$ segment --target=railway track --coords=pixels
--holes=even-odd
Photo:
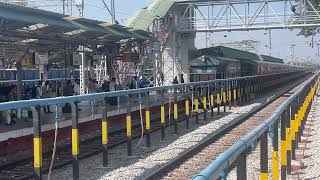
[[[31,157],[15,162],[10,163],[2,166],[0,166],[0,173],[1,171],[0,179],[31,179],[33,176],[33,157]],[[101,147],[101,136],[99,135],[94,137],[93,137],[81,142],[80,145],[80,154],[79,158],[84,159],[93,156],[102,152]],[[67,144],[61,147],[58,147],[54,162],[54,166],[53,169],[57,169],[65,166],[72,163],[72,160],[70,144]],[[118,146],[127,142],[126,130],[124,129],[109,134],[109,142],[108,148],[113,148]],[[49,153],[43,153],[43,171],[48,172],[51,160],[51,152]],[[152,119],[153,123],[152,126],[151,133],[156,131],[161,130],[160,117]],[[141,130],[140,125],[135,125],[137,126],[133,126],[133,134],[136,134],[132,138],[136,139],[141,137]],[[180,122],[184,120],[184,116],[179,116],[181,117]],[[181,113],[183,112],[183,109],[180,109]],[[239,120],[235,125],[240,122]],[[159,174],[160,170],[159,172],[154,174]]]
[[[267,102],[261,105],[257,108],[253,110],[249,113],[243,116],[238,118],[222,127],[217,131],[212,134],[203,141],[185,152],[176,158],[172,160],[160,168],[155,170],[145,178],[149,180],[154,179],[164,179],[169,180],[190,179],[196,174],[206,167],[214,159],[220,154],[222,153],[235,143],[242,137],[256,127],[262,123],[265,119],[271,115],[274,110],[292,94],[298,90],[304,83],[302,79],[296,83],[288,90],[278,94],[279,95],[274,96]]]
[[[0,165],[0,179],[31,179],[33,176],[33,157],[29,155],[29,157],[12,162],[6,164]],[[79,159],[84,159],[93,156],[102,152],[101,141],[101,135],[97,135],[80,142],[80,154]],[[72,163],[72,158],[71,145],[69,141],[66,144],[58,147],[55,158],[54,163],[53,169],[57,169],[65,166]],[[108,148],[112,149],[117,146],[121,145],[127,142],[126,128],[124,128],[109,134],[109,141]],[[47,152],[43,154],[43,172],[48,172],[50,167],[51,159],[52,152]],[[152,125],[150,133],[152,133],[161,129],[160,114],[159,114],[154,118],[152,120]],[[133,125],[132,130],[133,135],[132,139],[136,139],[141,137],[141,125]],[[182,115],[178,122],[184,121],[183,111],[182,108],[178,113]],[[169,126],[167,123],[165,127]]]

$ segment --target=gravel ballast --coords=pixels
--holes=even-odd
[[[204,121],[200,119],[200,125],[196,125],[193,118],[189,131],[185,129],[185,122],[179,123],[179,134],[172,133],[173,126],[166,129],[166,137],[165,141],[160,141],[160,131],[151,134],[151,148],[145,148],[145,139],[137,148],[136,146],[140,139],[133,140],[133,155],[128,158],[125,144],[109,150],[109,166],[105,168],[102,165],[102,154],[97,155],[80,161],[80,179],[110,179],[114,180],[119,179],[141,179],[147,175],[153,170],[166,163],[176,157],[187,149],[198,143],[203,139],[223,125],[231,121],[242,114],[246,113],[261,104],[266,99],[257,99],[255,103],[242,107],[232,108],[230,112],[222,113],[225,116],[215,116],[214,120],[208,121]],[[72,178],[72,165],[67,166],[53,171],[52,179],[67,179]],[[207,116],[210,117],[210,111]]]
[[[304,159],[302,159],[303,168],[302,169],[300,174],[299,172],[299,179],[320,179],[320,143],[319,139],[320,135],[320,100],[319,91],[318,91],[315,96],[316,96],[315,100],[312,105],[310,112],[308,116],[308,120],[310,124],[310,132],[309,136],[307,140],[306,149],[304,153]]]

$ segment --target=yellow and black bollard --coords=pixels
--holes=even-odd
[[[213,111],[214,107],[214,88],[212,84],[210,87],[210,101],[211,113],[211,117],[213,117],[214,113]]]
[[[294,99],[292,103],[292,110],[291,108],[292,113],[291,118],[292,118],[291,123],[291,149],[292,147],[291,152],[292,160],[295,160],[296,159],[295,155],[296,143],[296,134],[298,126],[297,113],[296,115],[298,105],[297,104],[297,99]]]
[[[247,162],[246,151],[243,152],[239,155],[237,161],[236,159],[237,175],[237,180],[247,180]]]
[[[268,135],[268,131],[264,132],[266,133],[263,133],[260,139],[260,180],[268,180]]]
[[[174,114],[174,133],[176,133],[177,135],[178,131],[178,111],[177,96],[177,88],[175,88],[174,91],[174,108],[173,106]]]
[[[226,112],[226,92],[227,90],[226,83],[224,83],[223,90],[222,89],[223,100],[224,112]]]
[[[286,180],[286,177],[287,157],[286,137],[287,133],[286,134],[287,122],[286,111],[283,111],[281,115],[280,127],[281,131],[280,132],[281,144],[280,149],[281,147],[281,153],[280,151],[281,157],[281,180]]]
[[[236,107],[237,105],[237,81],[234,81],[233,84],[233,106]]]
[[[162,90],[161,93],[161,112],[160,116],[161,115],[160,119],[161,123],[161,140],[164,140],[165,138],[165,112],[164,97],[164,90]]]
[[[108,129],[107,112],[107,103],[105,100],[105,109],[103,110],[102,117],[102,148],[103,154],[102,152],[103,156],[103,167],[109,166],[108,165]]]
[[[186,124],[186,128],[189,129],[189,121],[191,117],[190,114],[190,102],[189,91],[189,87],[186,87],[186,91],[185,91],[186,93],[185,108]]]
[[[132,125],[131,108],[131,95],[128,95],[127,98],[127,104],[126,121],[127,137],[127,155],[130,156],[132,155]]]
[[[195,97],[196,97],[194,100],[195,106],[196,120],[196,124],[199,124],[199,89],[196,85],[195,89],[195,93],[196,93]]]
[[[287,154],[287,174],[291,174],[291,132],[292,122],[291,118],[290,109],[292,107],[288,107],[286,115],[287,115],[286,120],[287,120],[286,127],[286,144],[287,152],[286,150]]]
[[[203,87],[202,92],[202,96],[203,94],[202,98],[203,98],[202,101],[203,109],[204,117],[205,122],[207,119],[206,114],[207,116],[207,88],[205,87]]]
[[[278,148],[278,120],[277,120],[274,125],[273,128],[273,135],[272,140],[273,144],[272,159],[272,180],[278,180],[279,178],[279,165]]]
[[[78,102],[74,102],[73,104],[72,102],[72,147],[73,165],[73,179],[75,180],[79,179],[79,136],[78,123],[79,115],[78,106]]]
[[[218,116],[220,113],[221,99],[221,94],[220,96],[221,93],[219,92],[222,92],[221,87],[221,83],[218,87],[217,92],[217,98],[216,96],[217,102],[217,112]]]
[[[147,104],[145,113],[146,123],[146,146],[149,147],[150,147],[150,128],[151,124],[150,109],[150,101],[149,92],[146,93],[147,100]]]
[[[33,128],[34,132],[33,136],[34,156],[34,178],[38,180],[41,180],[42,178],[42,146],[41,131],[40,112],[40,106],[36,106],[38,107],[32,108],[33,120]]]
[[[232,84],[231,83],[233,82],[229,81],[228,84],[228,100],[229,110],[231,110],[232,100],[232,96],[231,98],[232,94]]]

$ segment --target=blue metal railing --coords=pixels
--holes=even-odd
[[[271,129],[280,118],[283,113],[289,108],[292,111],[296,111],[293,113],[299,113],[294,109],[295,107],[298,99],[300,99],[300,103],[302,102],[301,99],[303,100],[305,92],[311,90],[311,86],[315,84],[318,77],[318,73],[308,80],[306,84],[302,86],[299,90],[292,95],[285,101],[274,111],[270,117],[266,119],[263,123],[250,132],[221,154],[213,161],[203,170],[192,178],[194,180],[200,180],[217,179],[222,177],[221,175],[231,167],[236,161],[242,153],[249,148],[265,133],[267,133],[269,129]],[[276,143],[279,141],[274,139]],[[298,104],[299,107],[302,104]],[[293,118],[291,117],[289,121]]]
[[[183,88],[196,86],[200,86],[231,81],[248,80],[263,77],[267,77],[262,75],[258,75],[254,76],[250,76],[225,79],[220,79],[209,81],[195,82],[165,86],[150,87],[146,88],[134,89],[126,90],[122,90],[111,92],[107,92],[90,94],[82,95],[70,96],[60,97],[41,99],[36,99],[19,101],[15,101],[0,103],[0,110],[5,110],[23,108],[39,106],[53,105],[74,102],[88,101],[96,99],[101,99],[109,97],[114,97],[125,96],[133,94],[138,94],[145,93],[153,91],[159,91],[166,90]],[[273,76],[278,75],[274,74]]]

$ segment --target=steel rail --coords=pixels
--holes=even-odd
[[[157,169],[148,175],[145,179],[149,180],[158,179],[164,174],[168,173],[169,172],[177,166],[188,159],[201,150],[210,144],[211,144],[220,138],[225,134],[229,132],[240,124],[245,121],[258,112],[264,108],[284,94],[292,89],[300,83],[302,81],[298,81],[287,90],[278,94],[275,96],[273,96],[266,102],[253,109],[249,112],[243,115],[241,115],[230,122],[224,125],[199,143],[178,156],[167,163],[161,167],[162,168]],[[306,76],[308,77],[303,78],[302,82],[309,78],[310,78],[310,76]]]

